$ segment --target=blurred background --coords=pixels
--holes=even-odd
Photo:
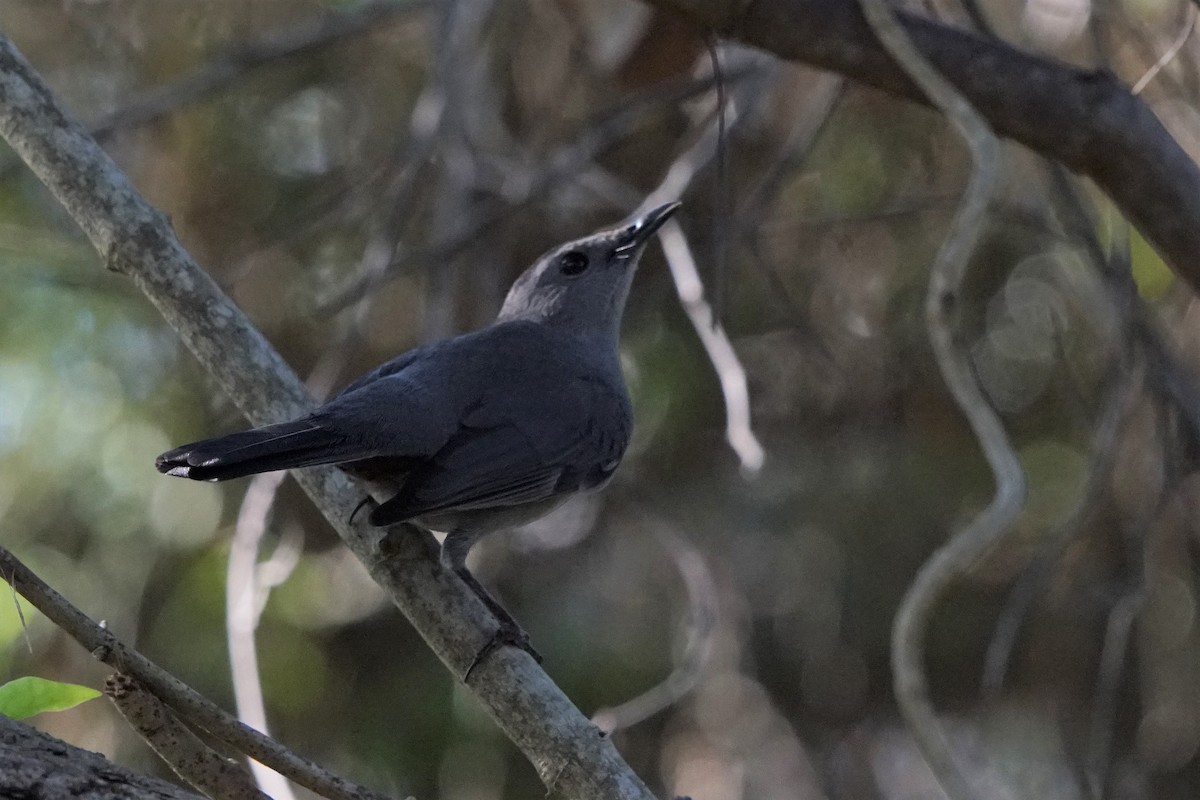
[[[0,26],[174,226],[183,242],[321,396],[409,346],[487,324],[513,278],[544,249],[623,218],[676,167],[690,169],[679,220],[712,302],[747,373],[753,427],[766,459],[756,471],[726,443],[722,389],[656,244],[644,258],[625,320],[622,352],[635,407],[637,435],[612,485],[523,530],[486,539],[473,553],[475,570],[529,631],[549,674],[582,709],[610,729],[629,762],[659,793],[701,799],[938,797],[892,700],[887,636],[901,594],[932,550],[988,503],[992,478],[932,359],[922,310],[928,271],[970,167],[963,147],[939,116],[904,101],[734,45],[719,45],[728,125],[723,161],[713,151],[718,96],[703,33],[633,0],[319,2],[315,0],[4,0]],[[1187,402],[1200,348],[1193,297],[1097,191],[1015,145],[1004,146],[1003,180],[973,264],[959,338],[1030,475],[1030,499],[1012,534],[937,611],[927,659],[934,695],[973,778],[996,798],[1195,798],[1200,790],[1200,624],[1197,620],[1196,408]],[[225,581],[238,528],[243,578],[261,533],[259,583],[271,585],[254,643],[271,731],[290,746],[351,778],[402,796],[472,800],[542,796],[537,774],[427,649],[292,483],[204,485],[159,477],[152,460],[171,445],[242,428],[243,420],[128,279],[106,272],[78,230],[8,149],[0,151],[0,540],[76,604],[219,703],[233,707]],[[1031,0],[971,6],[1012,44],[1084,67],[1106,67],[1133,86],[1178,42],[1177,52],[1138,89],[1185,148],[1200,156],[1200,83],[1193,3],[1156,0]],[[28,607],[26,635],[11,602],[0,614],[3,679],[29,674],[98,686],[107,670]],[[140,770],[168,774],[104,699],[35,720],[44,730]],[[963,6],[937,1],[924,10],[950,24],[970,25]]]

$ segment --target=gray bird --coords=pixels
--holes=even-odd
[[[356,380],[332,400],[301,419],[192,443],[159,455],[155,466],[164,474],[196,480],[219,481],[270,471],[331,464],[390,489],[391,497],[370,510],[369,522],[380,527],[407,521],[446,534],[440,560],[480,595],[502,624],[498,638],[476,658],[476,664],[496,643],[514,643],[529,649],[526,635],[464,567],[469,549],[485,534],[534,520],[577,492],[598,489],[609,482],[629,442],[632,428],[631,406],[619,362],[619,327],[636,266],[648,240],[680,206],[670,202],[626,224],[564,244],[543,255],[515,281],[494,324],[477,331],[415,348]]]

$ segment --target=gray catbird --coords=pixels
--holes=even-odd
[[[564,244],[543,255],[515,281],[495,322],[484,329],[412,349],[353,382],[338,396],[301,419],[192,443],[158,456],[158,471],[187,479],[217,481],[276,470],[330,464],[388,487],[394,494],[369,512],[369,521],[379,527],[407,521],[446,534],[440,558],[478,593],[501,621],[501,639],[528,647],[523,632],[464,568],[468,550],[482,535],[536,519],[574,493],[605,486],[621,459],[631,436],[631,407],[618,358],[619,325],[637,262],[647,242],[680,205],[671,202],[621,226]]]

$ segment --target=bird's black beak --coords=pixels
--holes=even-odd
[[[659,206],[634,220],[619,232],[620,243],[616,248],[617,255],[630,255],[638,251],[665,223],[682,204],[676,201]]]

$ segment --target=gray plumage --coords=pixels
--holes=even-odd
[[[619,364],[618,339],[621,318],[638,259],[650,238],[679,206],[671,202],[628,224],[568,243],[546,253],[515,281],[495,322],[484,329],[413,349],[357,380],[335,398],[301,419],[189,444],[158,456],[156,467],[165,474],[199,480],[222,480],[270,471],[331,463],[389,487],[395,494],[371,510],[368,520],[378,526],[410,521],[447,534],[442,553],[443,562],[461,573],[468,550],[481,535],[537,518],[574,493],[599,488],[608,482],[626,449],[632,430],[631,407]]]

